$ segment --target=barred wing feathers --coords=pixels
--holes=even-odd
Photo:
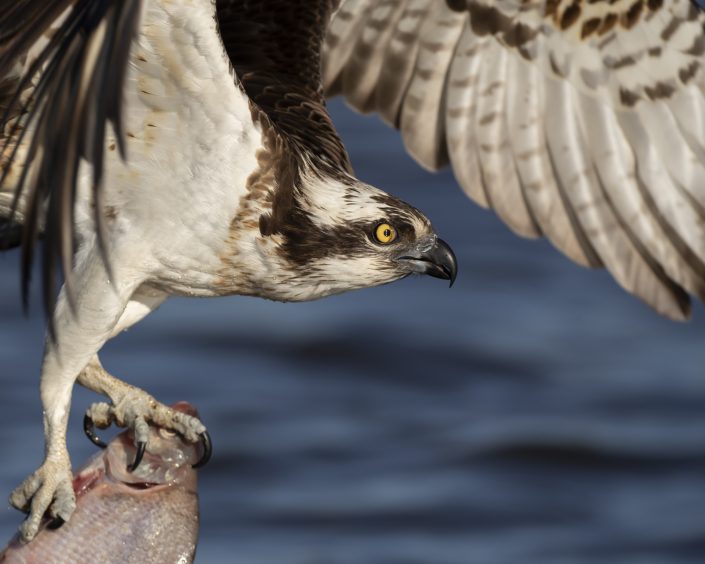
[[[480,205],[493,208],[512,230],[526,237],[545,236],[568,257],[585,266],[606,267],[624,288],[640,297],[660,313],[676,320],[688,317],[690,310],[689,292],[705,300],[705,85],[702,68],[705,51],[705,13],[687,0],[343,0],[330,25],[323,52],[323,83],[328,95],[343,94],[351,105],[362,112],[378,112],[386,122],[400,130],[409,153],[425,167],[434,170],[450,164],[464,191]]]

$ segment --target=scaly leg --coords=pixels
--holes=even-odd
[[[84,429],[93,442],[99,446],[104,446],[92,431],[93,426],[106,429],[112,423],[133,429],[138,454],[130,467],[134,470],[138,465],[147,445],[148,429],[148,421],[163,428],[178,432],[188,440],[193,442],[202,441],[204,449],[203,457],[195,466],[201,466],[207,462],[211,452],[210,439],[204,426],[199,420],[158,402],[146,392],[128,384],[111,375],[104,369],[96,355],[86,366],[78,377],[78,383],[85,387],[110,399],[112,404],[102,403],[93,404],[88,410],[84,422]],[[135,324],[160,306],[167,297],[165,293],[143,285],[134,293],[109,338],[111,338]]]
[[[30,513],[19,529],[24,540],[30,540],[36,535],[43,517],[48,510],[50,516],[68,520],[75,507],[71,466],[66,444],[66,432],[73,385],[78,375],[111,335],[131,296],[140,284],[139,278],[132,273],[120,272],[121,276],[111,281],[97,252],[88,249],[77,261],[75,273],[77,302],[74,313],[68,305],[65,290],[61,292],[54,315],[55,341],[47,340],[43,362],[40,390],[43,408],[46,448],[43,464],[10,495],[10,502],[14,507]]]
[[[109,374],[103,367],[96,355],[88,364],[78,377],[78,383],[95,392],[106,396],[111,400],[111,404],[101,402],[94,404],[87,410],[84,428],[93,442],[100,446],[105,446],[92,432],[93,425],[99,428],[106,428],[114,423],[121,427],[128,427],[133,430],[137,449],[136,457],[129,469],[135,470],[140,462],[147,446],[149,431],[148,423],[177,432],[190,442],[202,441],[204,450],[201,460],[194,466],[199,467],[204,465],[210,457],[211,452],[210,439],[205,427],[197,418],[169,407],[157,401],[144,390],[130,385]]]

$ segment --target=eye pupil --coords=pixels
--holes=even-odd
[[[394,228],[390,225],[386,223],[380,223],[376,228],[375,233],[375,237],[378,242],[384,244],[388,244],[392,242],[396,239],[396,232]]]

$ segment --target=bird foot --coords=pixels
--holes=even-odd
[[[202,458],[193,466],[196,468],[205,465],[211,456],[211,441],[205,426],[198,418],[169,407],[157,401],[146,392],[138,388],[130,387],[127,391],[112,398],[112,404],[101,402],[90,405],[84,418],[84,431],[91,441],[102,448],[107,445],[94,433],[94,428],[105,429],[112,424],[133,430],[135,444],[137,448],[135,459],[128,469],[133,472],[140,464],[148,443],[149,433],[149,424],[178,433],[187,441],[195,443],[201,441],[203,448]]]
[[[69,457],[67,451],[57,457],[47,458],[42,465],[19,486],[12,493],[9,500],[12,506],[29,514],[20,527],[20,533],[23,540],[28,541],[34,538],[48,509],[48,515],[59,522],[68,521],[76,506],[76,500],[72,483],[73,479]]]

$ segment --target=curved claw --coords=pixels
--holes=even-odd
[[[107,448],[107,444],[102,441],[94,432],[95,426],[93,421],[91,417],[87,414],[84,415],[83,426],[84,432],[90,441],[98,447],[103,449]]]
[[[206,465],[209,461],[212,455],[212,444],[210,436],[208,431],[203,431],[200,435],[202,447],[203,447],[203,453],[199,461],[192,465],[192,468],[197,469],[202,467]]]
[[[58,529],[65,524],[65,520],[61,517],[56,516],[58,517],[54,517],[47,525],[48,530],[56,530]]]
[[[137,444],[137,449],[134,461],[131,465],[128,465],[128,472],[134,472],[138,468],[144,456],[146,448],[146,442],[140,441]]]

